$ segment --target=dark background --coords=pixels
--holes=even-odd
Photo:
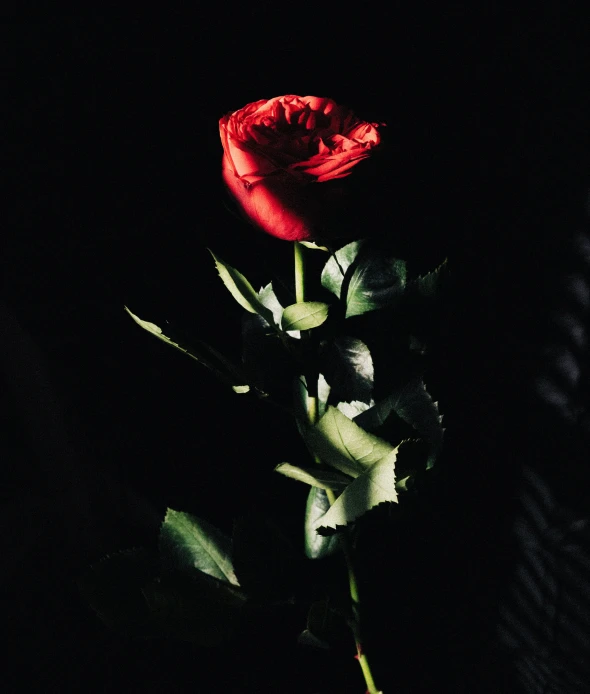
[[[251,101],[287,93],[325,95],[351,107],[363,119],[387,122],[384,152],[359,180],[352,224],[384,238],[417,268],[429,270],[448,256],[452,273],[447,305],[425,379],[445,415],[447,446],[440,464],[445,473],[418,520],[394,522],[366,562],[376,629],[384,630],[373,659],[385,692],[400,691],[498,691],[497,678],[510,678],[510,658],[493,650],[496,604],[512,562],[509,533],[523,460],[553,436],[535,409],[529,383],[538,366],[548,304],[565,261],[565,246],[583,220],[588,180],[588,101],[584,15],[571,2],[529,15],[511,10],[446,7],[444,11],[361,8],[258,6],[195,14],[170,11],[125,18],[96,11],[3,22],[4,200],[0,252],[4,330],[2,359],[4,588],[2,612],[17,655],[5,670],[8,691],[60,682],[63,691],[172,690],[206,691],[214,680],[221,691],[361,692],[363,685],[352,658],[308,654],[292,645],[300,623],[283,625],[218,650],[198,652],[183,644],[137,643],[107,633],[78,598],[73,579],[85,566],[107,552],[152,541],[166,506],[196,513],[230,531],[233,516],[261,507],[295,534],[304,491],[272,476],[272,467],[289,456],[290,427],[269,409],[227,391],[205,370],[135,327],[122,305],[163,327],[169,325],[237,355],[240,312],[217,278],[207,246],[249,275],[254,285],[266,283],[271,265],[291,263],[290,245],[258,235],[228,212],[220,178],[219,117]]]

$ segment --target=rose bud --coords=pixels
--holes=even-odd
[[[340,106],[330,99],[306,96],[287,95],[254,102],[220,119],[220,134],[223,147],[222,174],[225,183],[247,219],[258,228],[276,237],[291,241],[323,239],[331,205],[340,205],[343,197],[343,188],[333,181],[349,176],[360,161],[369,157],[381,139],[377,129],[381,124],[360,121],[347,107]]]

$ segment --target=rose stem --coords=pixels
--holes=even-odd
[[[349,588],[352,604],[353,620],[351,625],[356,646],[358,659],[368,690],[368,694],[383,694],[376,687],[369,664],[361,644],[359,621],[359,609],[360,603],[358,586],[353,564],[351,551],[348,536],[342,532],[339,537],[347,567],[349,583]],[[296,302],[301,303],[305,301],[305,271],[303,251],[303,246],[298,242],[294,242],[295,286]],[[318,419],[318,407],[317,388],[313,388],[313,394],[307,398],[307,411],[310,422],[314,425]],[[331,506],[335,502],[336,498],[333,491],[328,489],[326,493]],[[316,462],[321,462],[316,455]]]
[[[296,303],[301,303],[305,301],[305,269],[304,265],[303,246],[298,242],[294,242],[295,279],[295,285]]]
[[[368,694],[383,694],[376,687],[368,661],[362,645],[359,622],[360,602],[357,580],[355,574],[349,540],[345,530],[339,537],[345,560],[347,567],[349,583],[349,588],[352,604],[353,619],[351,626],[355,641],[357,652],[357,658],[361,667],[366,684],[368,688]],[[333,490],[326,490],[326,493],[331,506],[336,500]]]

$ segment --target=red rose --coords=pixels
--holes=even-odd
[[[330,99],[306,96],[287,95],[252,103],[220,119],[220,134],[224,151],[222,165],[223,179],[249,220],[264,231],[281,239],[296,241],[317,238],[318,222],[328,201],[334,203],[339,191],[326,185],[318,196],[316,184],[328,182],[348,176],[359,161],[368,157],[381,140],[377,124],[360,121],[348,108],[340,106]]]

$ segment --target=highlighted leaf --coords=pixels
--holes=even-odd
[[[329,253],[329,249],[327,247],[318,245],[314,242],[304,241],[299,241],[299,243],[307,248],[315,250],[321,250]]]
[[[326,490],[340,491],[351,482],[350,478],[334,471],[311,468],[303,468],[286,463],[282,463],[275,468],[275,471],[288,477],[305,483],[311,486]]]
[[[405,261],[389,256],[379,249],[372,248],[360,254],[346,291],[346,318],[359,315],[388,306],[398,297],[403,294],[406,283],[406,266]]]
[[[195,568],[213,577],[237,586],[239,584],[234,571],[231,558],[231,540],[219,530],[207,522],[190,514],[168,509],[160,531],[159,545],[162,558],[172,568],[182,569]]]
[[[261,288],[258,294],[258,298],[263,305],[270,310],[273,316],[274,322],[275,325],[280,326],[280,322],[283,310],[284,310],[277,297],[272,286],[272,282]]]
[[[282,315],[281,324],[282,329],[286,331],[297,330],[307,330],[320,326],[327,318],[329,305],[322,302],[303,302],[294,304],[285,308]]]
[[[252,313],[256,313],[262,316],[270,325],[274,325],[272,313],[260,300],[257,293],[247,279],[237,270],[223,261],[218,257],[209,249],[209,251],[213,257],[219,274],[223,282],[234,298],[243,308]]]
[[[295,380],[294,389],[295,413],[298,421],[309,422],[309,414],[310,400],[305,376],[301,375]],[[324,377],[320,372],[317,383],[317,397],[318,417],[322,417],[325,412],[331,389]]]
[[[279,301],[275,293],[271,282],[260,290],[258,295],[262,304],[272,312],[274,323],[277,327],[281,327],[281,320],[284,308]],[[299,339],[300,337],[300,332],[296,330],[287,332],[290,336]]]
[[[335,554],[340,548],[340,543],[337,535],[328,536],[324,536],[317,533],[316,527],[318,519],[324,516],[330,507],[330,504],[325,491],[317,487],[312,487],[309,492],[307,500],[304,527],[304,546],[306,556],[311,559],[320,559]]]
[[[349,402],[341,402],[337,404],[337,409],[341,412],[347,417],[352,420],[360,414],[368,409],[372,405],[356,400]]]
[[[326,410],[328,400],[330,396],[331,388],[327,382],[323,374],[320,372],[318,379],[318,413],[320,417],[324,415]]]
[[[309,427],[304,430],[304,435],[309,445],[322,461],[348,475],[358,478],[366,469],[390,454],[394,447],[382,439],[365,431],[336,408],[331,405],[315,427]]]
[[[198,341],[203,351],[199,352],[193,347],[189,348],[184,347],[170,338],[163,334],[162,329],[153,323],[141,319],[133,313],[125,306],[124,309],[138,325],[153,335],[167,344],[177,349],[214,372],[219,379],[232,386],[235,392],[240,393],[247,393],[250,389],[249,385],[244,383],[245,377],[237,366],[212,347],[203,342]],[[210,357],[205,355],[204,351],[209,353],[220,364],[215,364]]]
[[[413,476],[409,475],[401,479],[396,482],[396,490],[401,491],[407,491],[413,484]]]
[[[374,375],[374,369],[372,357],[369,349],[365,343],[358,338],[347,336],[340,336],[332,340],[322,349],[320,367],[332,389],[332,397],[338,401],[350,402],[355,400],[370,403],[373,389]]]
[[[421,378],[417,378],[395,391],[389,396],[355,418],[355,422],[364,428],[372,430],[381,426],[392,412],[409,424],[431,445],[431,452],[427,461],[427,469],[432,467],[442,447],[444,431],[442,424],[442,417],[439,413],[438,403],[433,400]]]
[[[349,243],[332,255],[324,267],[321,276],[321,283],[323,287],[340,298],[343,281],[347,271],[350,266],[355,260],[365,241],[360,240]]]
[[[341,526],[345,526],[356,520],[368,511],[381,503],[398,501],[395,477],[395,464],[399,447],[395,447],[389,454],[373,465],[349,485],[330,507],[326,513],[316,521],[315,529],[326,531],[335,530]]]

